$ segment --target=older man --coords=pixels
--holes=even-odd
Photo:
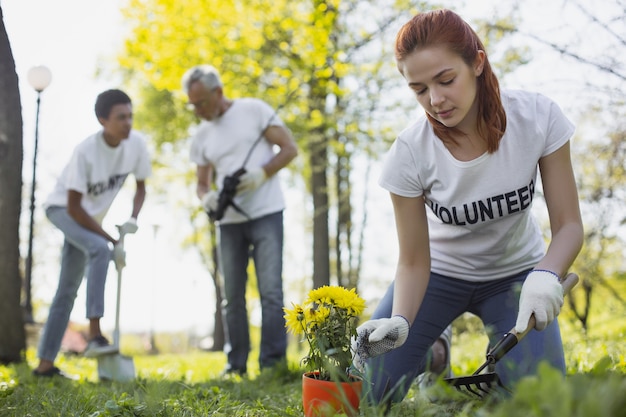
[[[262,100],[254,98],[230,99],[226,97],[218,71],[210,65],[201,65],[188,70],[183,77],[183,88],[196,115],[203,119],[193,139],[191,147],[191,160],[197,165],[197,194],[204,208],[219,225],[219,256],[224,284],[227,344],[226,349],[228,363],[224,374],[246,374],[250,345],[249,327],[246,299],[247,268],[250,256],[253,260],[261,302],[262,322],[259,364],[261,369],[271,367],[285,362],[287,341],[283,315],[283,284],[282,279],[283,251],[283,212],[285,205],[280,183],[277,173],[296,157],[297,149],[294,139],[274,109]]]

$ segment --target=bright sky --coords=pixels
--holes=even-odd
[[[35,262],[33,281],[34,297],[48,303],[53,296],[58,272],[58,252],[62,236],[45,218],[40,204],[47,195],[75,145],[100,127],[93,113],[93,106],[96,95],[105,89],[119,87],[114,81],[96,80],[95,73],[99,62],[112,57],[119,49],[124,34],[118,9],[124,0],[0,0],[20,82],[24,127],[24,193],[30,192],[30,176],[35,126],[36,94],[27,81],[27,71],[33,66],[44,64],[52,71],[52,84],[42,93],[37,174],[37,196]],[[179,242],[181,234],[189,232],[186,220],[173,224],[165,220],[174,218],[170,209],[150,204],[150,197],[140,218],[140,229],[137,235],[129,238],[127,243],[128,259],[122,291],[122,331],[148,331],[152,326],[158,330],[186,329],[203,333],[212,325],[213,291],[209,273],[200,264],[195,253],[183,253],[173,242]],[[363,273],[384,281],[391,281],[395,259],[395,241],[388,197],[375,183],[378,174],[375,168],[370,184],[354,184],[366,186],[374,205],[369,215],[368,244],[376,249],[365,257],[366,268]],[[536,57],[530,65],[522,69],[518,78],[509,82],[511,86],[532,87],[556,98],[564,108],[576,101],[562,94],[569,86],[582,85],[574,74],[556,69],[568,63],[555,54],[550,61],[542,61]],[[541,15],[525,26],[539,34],[539,26],[549,23],[559,31],[572,21],[562,7],[564,3],[529,0],[542,9]],[[302,236],[286,236],[286,269],[294,266],[299,277],[309,273],[306,269],[307,260],[291,252],[302,245]],[[113,225],[125,221],[130,211],[129,195],[121,195],[105,223],[114,231]],[[115,272],[111,274],[107,290],[107,314],[102,325],[112,327],[115,296]],[[286,212],[286,219],[303,225],[300,196],[288,196],[290,207]],[[481,2],[483,9],[472,7],[466,18],[488,18],[489,8]],[[72,315],[73,320],[84,322],[84,299],[79,297]],[[23,241],[27,240],[27,225],[21,231]],[[363,291],[378,291],[380,286],[370,286]],[[382,240],[389,239],[382,249],[378,243]],[[29,214],[26,204],[22,209],[25,217]],[[27,249],[24,243],[21,250],[24,257]],[[289,285],[289,271],[285,279]],[[45,320],[45,314],[37,320]]]

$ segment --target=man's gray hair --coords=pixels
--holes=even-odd
[[[182,78],[182,87],[185,93],[188,93],[192,83],[199,81],[208,89],[211,90],[217,87],[223,87],[219,74],[216,68],[210,65],[198,65],[186,71]]]

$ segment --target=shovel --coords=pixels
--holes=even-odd
[[[117,273],[117,284],[116,307],[115,326],[113,336],[113,345],[117,348],[115,353],[100,356],[97,358],[98,364],[98,376],[101,381],[129,381],[135,379],[135,370],[133,358],[119,353],[120,341],[120,332],[119,328],[120,308],[122,273],[123,268],[116,265]],[[120,231],[120,236],[119,241],[123,243],[124,236],[121,232],[121,227],[117,226]]]
[[[482,398],[495,391],[508,391],[495,372],[480,373],[490,365],[494,365],[497,362],[517,344],[535,325],[535,316],[531,315],[528,326],[525,331],[521,333],[517,333],[514,328],[504,335],[500,341],[486,353],[486,361],[470,376],[457,377],[444,379],[445,382],[453,386],[458,390],[477,397]],[[578,283],[579,277],[574,273],[569,273],[561,282],[563,288],[564,294],[568,294],[573,287]]]

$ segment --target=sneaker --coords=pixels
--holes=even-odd
[[[117,353],[119,349],[115,346],[110,344],[108,340],[103,336],[99,335],[101,336],[97,336],[88,342],[87,348],[85,350],[83,354],[86,357],[96,357],[109,354]]]
[[[48,378],[59,377],[72,380],[77,380],[78,378],[65,373],[55,366],[45,371],[40,371],[37,369],[32,370],[32,375],[43,378]]]
[[[247,373],[246,369],[235,368],[230,365],[227,365],[224,370],[220,373],[221,378],[225,378],[227,379],[229,378],[238,376],[239,377],[245,377]]]
[[[443,343],[446,353],[446,364],[445,368],[441,374],[436,373],[429,371],[427,371],[417,377],[417,382],[420,389],[425,389],[432,386],[440,378],[451,378],[452,375],[450,363],[451,349],[452,327],[450,324],[437,339]]]
[[[446,352],[446,367],[442,375],[444,379],[445,378],[450,378],[453,376],[451,368],[451,349],[452,329],[452,325],[449,325],[439,337],[439,339],[443,342]]]

